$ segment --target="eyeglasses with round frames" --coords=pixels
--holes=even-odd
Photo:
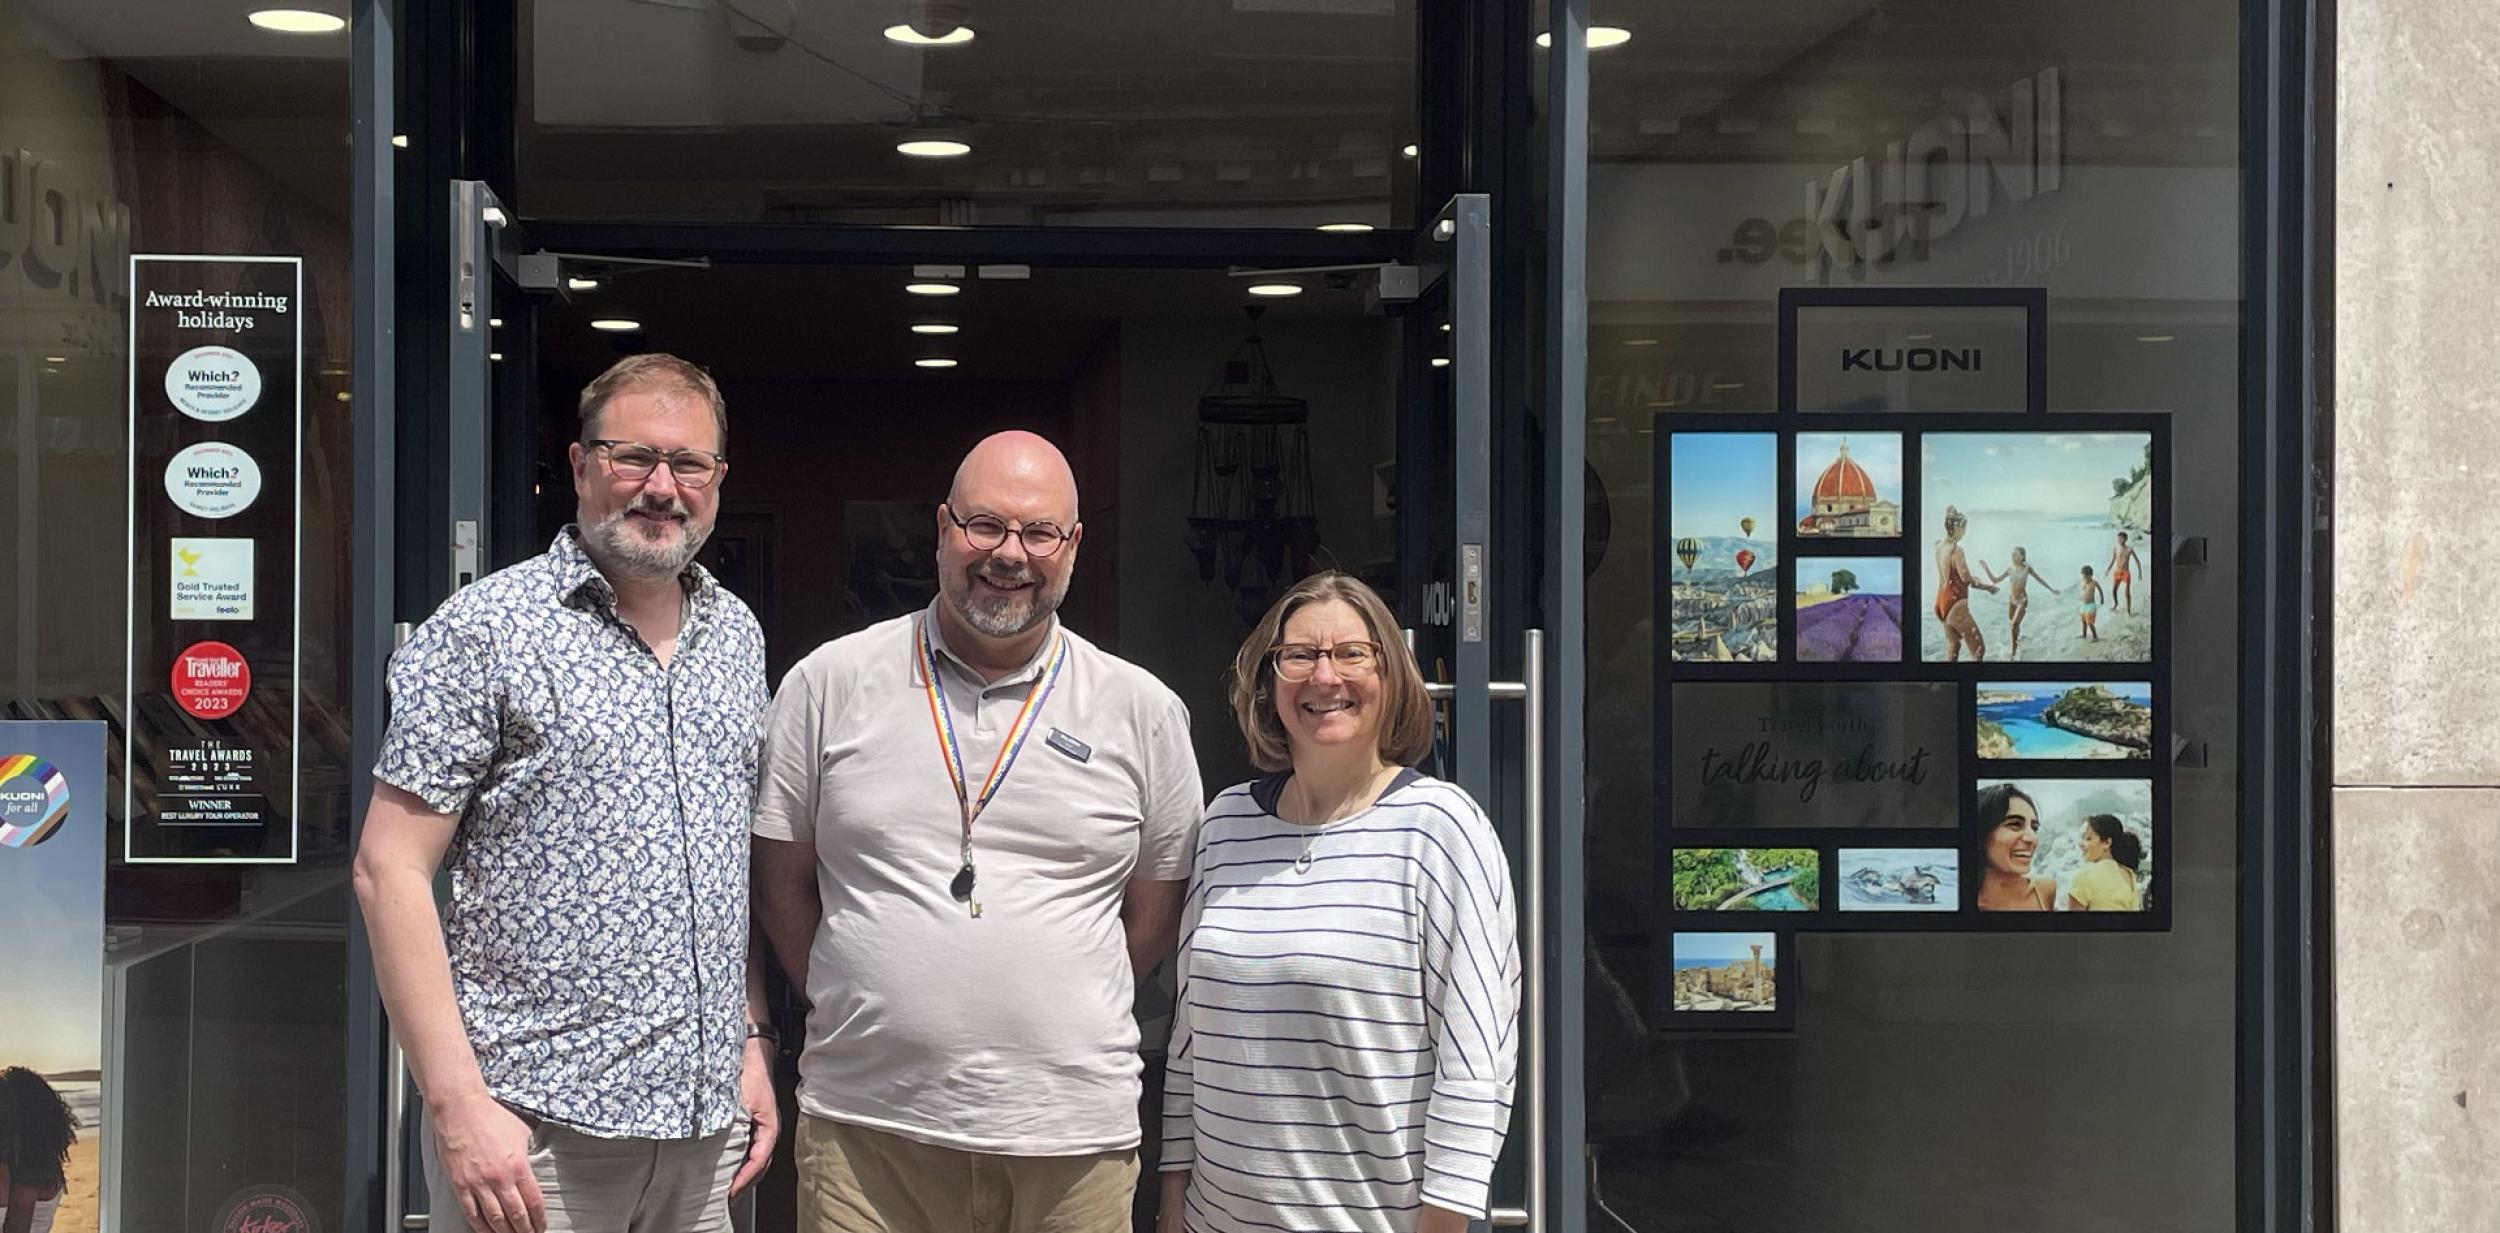
[[[1368,641],[1351,641],[1324,648],[1308,644],[1282,644],[1270,651],[1277,677],[1289,681],[1301,681],[1312,677],[1323,657],[1332,662],[1337,676],[1350,680],[1373,676],[1378,670],[1383,652],[1380,644]]]
[[[695,488],[707,487],[716,479],[726,458],[719,453],[688,448],[665,449],[641,443],[609,439],[589,439],[585,444],[605,451],[611,475],[629,482],[646,481],[664,462],[677,485]]]
[[[1052,557],[1072,539],[1069,533],[1051,522],[1036,522],[1012,526],[1008,522],[993,515],[977,514],[968,519],[957,517],[949,503],[941,503],[942,511],[975,550],[986,552],[1000,548],[1011,533],[1019,539],[1026,554],[1038,558]]]

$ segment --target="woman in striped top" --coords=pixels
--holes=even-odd
[[[1231,702],[1256,765],[1275,774],[1225,791],[1210,806],[1200,833],[1179,958],[1180,983],[1164,1095],[1161,1233],[1458,1233],[1486,1213],[1488,1183],[1510,1117],[1516,1064],[1520,975],[1511,878],[1501,845],[1481,808],[1458,787],[1402,768],[1427,751],[1433,722],[1420,675],[1383,601],[1359,580],[1328,572],[1300,582],[1275,604],[1235,660]]]

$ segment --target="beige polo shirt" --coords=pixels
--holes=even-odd
[[[1138,1144],[1139,1040],[1131,1015],[1134,984],[1119,912],[1129,879],[1186,880],[1203,799],[1185,705],[1153,676],[1067,632],[1068,661],[1012,771],[974,826],[978,919],[948,889],[961,863],[961,816],[929,710],[916,634],[926,619],[941,656],[940,678],[975,794],[1033,685],[1049,668],[1051,641],[1024,668],[986,685],[946,648],[931,611],[889,620],[819,647],[787,674],[767,716],[755,834],[814,845],[823,913],[810,954],[810,1013],[798,1095],[804,1112],[972,1152],[1067,1156]]]

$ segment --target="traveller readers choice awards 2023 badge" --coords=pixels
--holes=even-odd
[[[217,641],[199,641],[188,647],[174,660],[171,673],[171,689],[175,702],[194,717],[205,719],[225,719],[239,710],[251,691],[251,666],[233,646]]]
[[[259,496],[263,481],[258,463],[241,448],[222,442],[199,442],[180,451],[168,462],[163,480],[168,497],[180,510],[207,519],[222,519],[248,509]]]
[[[70,802],[68,780],[53,764],[26,753],[0,753],[0,848],[27,848],[41,843],[52,836],[68,817]]]
[[[251,358],[229,347],[209,345],[196,347],[180,355],[166,371],[164,382],[166,396],[179,411],[195,420],[214,423],[234,419],[253,409],[261,396],[263,385],[260,369]]]

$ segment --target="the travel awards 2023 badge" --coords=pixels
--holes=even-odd
[[[260,369],[251,358],[231,348],[211,345],[196,347],[180,355],[166,371],[164,382],[167,399],[184,414],[195,420],[214,423],[234,419],[251,410],[260,399],[263,384]]]
[[[40,844],[53,835],[69,815],[71,801],[67,777],[51,763],[27,753],[0,753],[0,847],[25,848]]]
[[[167,464],[163,484],[170,500],[183,511],[202,518],[221,519],[247,510],[261,493],[262,479],[259,464],[243,449],[221,442],[199,442],[180,451]]]

